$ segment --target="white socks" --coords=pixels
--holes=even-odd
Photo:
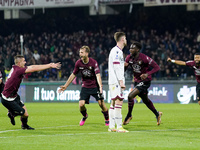
[[[115,119],[114,112],[114,108],[111,104],[110,106],[109,113],[109,128],[112,129],[110,128],[115,128]]]
[[[110,104],[109,115],[109,128],[115,128],[115,123],[117,125],[117,129],[122,127],[122,117],[121,110],[122,106],[118,104],[117,105],[116,103],[115,108],[111,105]]]
[[[122,127],[122,117],[121,110],[122,106],[121,105],[117,105],[116,103],[114,111],[115,118],[115,122],[117,126],[117,130],[118,129]]]

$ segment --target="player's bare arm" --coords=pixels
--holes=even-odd
[[[39,71],[45,70],[51,68],[53,68],[60,69],[61,65],[61,63],[59,62],[57,63],[51,63],[43,65],[35,65],[27,66],[27,68],[25,72],[25,73],[29,73]]]
[[[98,73],[97,75],[96,73],[97,80],[99,87],[100,93],[103,93],[103,88],[102,81],[100,73]]]
[[[130,63],[124,62],[124,67],[127,67],[129,64]]]
[[[128,67],[129,63],[125,62],[124,63],[124,70],[126,71]]]
[[[186,65],[186,62],[178,60],[172,60],[172,59],[168,57],[167,61],[170,62],[174,63],[178,65]]]
[[[74,79],[74,78],[77,76],[72,73],[66,82],[65,85],[60,86],[60,90],[59,88],[58,93],[61,93],[67,89],[67,88]]]
[[[120,86],[122,89],[123,90],[125,90],[126,86],[124,84],[123,80],[119,80]]]

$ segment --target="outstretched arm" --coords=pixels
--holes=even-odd
[[[60,86],[60,90],[59,88],[58,93],[61,93],[66,90],[69,85],[74,79],[76,77],[75,74],[72,73],[66,82],[65,85]]]
[[[169,56],[167,60],[169,62],[170,62],[174,63],[178,65],[184,65],[185,67],[186,63],[186,62],[178,60],[172,60]]]
[[[60,69],[61,65],[60,62],[58,63],[51,63],[43,65],[35,65],[27,66],[27,68],[25,72],[26,73],[30,73],[38,71],[47,70],[45,69],[53,68]]]

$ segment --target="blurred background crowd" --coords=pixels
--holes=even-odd
[[[98,61],[103,80],[107,80],[108,60],[109,51],[116,45],[113,36],[116,31],[122,31],[126,33],[128,44],[124,51],[124,58],[129,54],[129,45],[133,39],[142,43],[142,47],[141,52],[149,56],[157,62],[160,67],[160,71],[153,75],[153,80],[178,80],[182,79],[195,80],[193,71],[188,67],[175,65],[166,61],[168,57],[185,61],[194,59],[194,55],[196,52],[200,52],[200,33],[199,26],[200,20],[198,17],[197,12],[187,12],[183,6],[163,7],[155,8],[145,8],[141,5],[137,5],[133,7],[133,12],[121,11],[120,14],[114,15],[105,15],[89,16],[85,8],[74,8],[50,9],[42,13],[37,14],[30,19],[22,20],[5,20],[1,19],[0,24],[1,28],[0,33],[0,62],[1,70],[5,80],[14,62],[13,60],[15,55],[21,54],[21,50],[20,35],[23,35],[24,40],[23,45],[23,54],[25,57],[27,65],[42,64],[46,64],[52,62],[61,62],[63,67],[59,70],[51,69],[26,75],[26,80],[31,81],[61,81],[66,80],[73,71],[75,63],[79,58],[79,48],[84,45],[88,45],[91,49],[90,56]],[[127,80],[132,80],[133,76],[131,69],[128,69],[125,75]],[[78,79],[76,83],[81,83]]]

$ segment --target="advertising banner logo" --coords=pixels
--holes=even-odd
[[[195,86],[189,87],[187,85],[183,85],[182,89],[181,87],[178,93],[177,94],[177,99],[179,100],[181,104],[186,104],[190,103],[191,100],[196,101],[196,88]]]
[[[150,89],[149,87],[148,95],[150,100],[155,103],[173,103],[174,101],[173,102],[174,93],[173,89],[174,89],[172,84],[151,84]]]

